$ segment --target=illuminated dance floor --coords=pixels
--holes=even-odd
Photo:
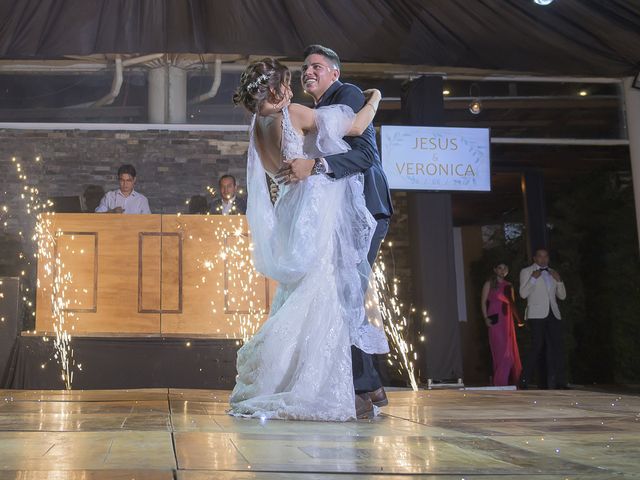
[[[3,390],[0,399],[0,479],[9,479],[269,479],[339,479],[358,478],[393,479],[416,475],[431,479],[445,474],[451,478],[583,478],[587,479],[640,478],[640,397],[577,390],[557,391],[436,390],[389,392],[390,404],[376,420],[345,423],[327,423],[241,419],[226,415],[228,391],[146,389],[140,390],[58,391]]]

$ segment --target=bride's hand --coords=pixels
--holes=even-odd
[[[382,96],[381,92],[377,89],[368,89],[364,91],[363,92],[363,93],[365,97],[365,101],[372,103],[374,102],[377,103],[381,100]]]

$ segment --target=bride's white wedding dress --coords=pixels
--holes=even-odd
[[[279,282],[268,319],[260,329],[238,352],[236,385],[230,399],[232,415],[266,418],[342,421],[356,419],[350,345],[355,345],[369,353],[385,353],[389,351],[375,297],[368,298],[368,307],[365,313],[364,293],[370,273],[367,254],[376,223],[364,204],[362,174],[336,180],[323,175],[315,175],[302,182],[281,187],[275,206],[271,203],[264,170],[254,139],[255,117],[253,118],[248,155],[248,204],[247,215],[254,245],[254,263],[259,272]],[[346,151],[350,148],[342,139],[355,117],[350,107],[337,105],[316,110],[317,134],[303,136],[292,127],[287,108],[282,111],[282,154],[284,159],[313,158]]]

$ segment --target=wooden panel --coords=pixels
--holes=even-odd
[[[245,216],[163,215],[162,226],[163,233],[174,232],[182,234],[182,313],[163,312],[161,320],[163,334],[205,334],[211,336],[238,338],[246,332],[252,333],[264,319],[269,307],[270,295],[274,288],[264,277],[257,275],[250,265],[249,241]],[[163,266],[163,289],[167,286]]]
[[[162,292],[162,300],[161,307],[162,313],[182,313],[182,238],[181,234],[163,232],[161,237],[162,259],[162,270],[161,274]]]
[[[240,235],[231,235],[224,239],[225,250],[230,254],[224,261],[224,287],[225,293],[224,298],[225,314],[248,314],[257,309],[268,310],[270,297],[270,284],[252,268],[247,268],[250,261],[250,237],[244,233]]]
[[[66,312],[96,312],[97,308],[98,250],[98,236],[96,232],[76,232],[65,231],[56,233],[56,242],[54,246],[54,255],[60,259],[62,269],[68,276],[68,287],[71,297]]]
[[[38,264],[38,287],[36,313],[36,331],[51,333],[54,329],[51,298],[55,271],[53,258],[59,257],[63,266],[59,272],[67,277],[65,295],[69,303],[66,313],[65,328],[72,334],[86,335],[117,334],[149,334],[201,335],[225,338],[238,338],[254,332],[266,316],[275,285],[257,274],[251,264],[246,218],[239,216],[65,214],[44,217],[48,223]]]
[[[161,238],[159,233],[151,232],[141,232],[139,235],[139,245],[138,258],[139,262],[138,275],[138,311],[142,313],[160,313],[161,309]]]
[[[72,273],[71,281],[66,283],[69,308],[87,304],[89,293],[85,293],[83,289],[89,290],[92,282],[87,281],[89,268],[81,263],[85,261],[91,265],[94,261],[87,253],[73,256],[73,263],[66,255],[66,246],[84,245],[86,240],[83,236],[95,235],[97,239],[97,290],[95,312],[80,311],[67,313],[66,328],[70,333],[158,333],[160,326],[160,314],[138,312],[139,233],[144,232],[160,232],[160,215],[64,214],[57,214],[42,218],[48,222],[46,229],[50,234],[43,237],[42,250],[38,263],[38,283],[36,314],[36,330],[40,332],[50,332],[54,330],[54,321],[52,313],[53,262],[56,247],[66,262],[61,272],[63,276],[67,267]],[[82,292],[77,305],[74,295],[76,287]],[[70,244],[70,237],[63,232],[74,232],[75,238]]]

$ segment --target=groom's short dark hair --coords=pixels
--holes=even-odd
[[[335,64],[336,67],[339,71],[341,68],[340,60],[338,55],[335,51],[331,49],[317,44],[306,46],[303,54],[305,58],[313,54],[318,54],[323,56]]]

